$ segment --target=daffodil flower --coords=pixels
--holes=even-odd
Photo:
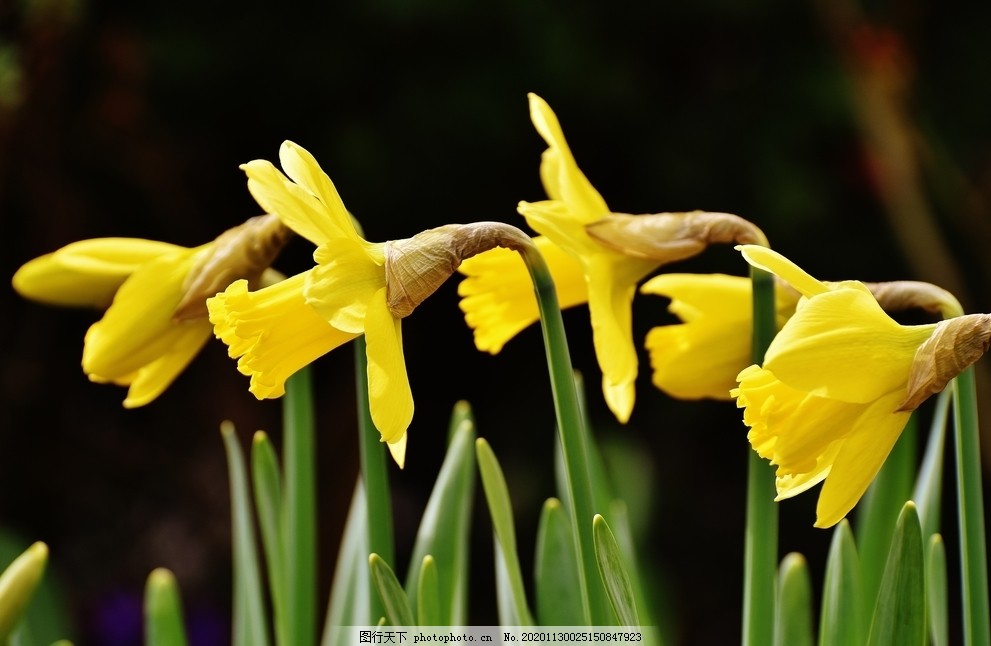
[[[211,326],[205,318],[174,321],[174,313],[185,293],[187,276],[211,245],[191,249],[156,241],[122,238],[105,238],[80,241],[26,263],[15,274],[12,285],[23,296],[46,304],[79,307],[107,308],[102,319],[90,327],[85,337],[82,368],[92,381],[130,387],[123,405],[128,408],[143,406],[158,397],[190,362],[210,337]]]
[[[287,140],[280,149],[280,159],[285,175],[267,161],[257,159],[242,166],[248,177],[248,189],[265,211],[277,215],[284,224],[318,246],[313,256],[317,266],[289,280],[251,294],[244,283],[237,282],[207,303],[216,335],[229,346],[230,356],[239,358],[238,369],[251,377],[251,391],[260,398],[281,396],[286,377],[328,351],[364,333],[367,343],[369,399],[372,419],[400,467],[404,463],[407,430],[413,414],[413,403],[403,355],[400,319],[393,316],[387,303],[386,264],[386,243],[368,243],[358,233],[334,185],[309,152]]]
[[[769,346],[763,364],[746,367],[738,376],[739,387],[732,392],[740,408],[744,408],[744,423],[751,428],[747,436],[755,451],[776,466],[777,500],[792,497],[825,480],[818,501],[816,527],[830,527],[843,518],[857,503],[880,468],[909,419],[910,411],[903,409],[916,353],[931,338],[938,324],[903,326],[887,316],[867,287],[858,282],[822,283],[776,252],[763,247],[746,245],[739,247],[747,261],[782,278],[805,297]]]
[[[533,239],[548,262],[562,308],[588,302],[596,355],[603,374],[603,391],[607,404],[621,422],[627,422],[634,404],[637,356],[632,337],[631,306],[637,282],[661,264],[657,261],[633,258],[605,246],[590,236],[584,227],[610,214],[607,204],[577,166],[555,115],[545,101],[534,94],[529,94],[531,120],[549,147],[542,155],[540,174],[549,200],[534,203],[520,202],[518,209],[533,229],[543,236]],[[475,329],[476,344],[481,350],[496,353],[507,340],[537,319],[537,307],[522,264],[509,254],[495,250],[465,261],[460,270],[469,276],[459,289],[467,323]]]
[[[736,375],[751,362],[752,308],[752,281],[748,278],[719,274],[671,274],[659,275],[647,281],[640,289],[641,293],[664,296],[671,299],[668,310],[681,319],[682,323],[655,327],[648,332],[645,345],[649,352],[655,386],[673,397],[690,400],[706,398],[725,400],[732,399],[730,392],[737,384]],[[798,293],[780,284],[776,289],[777,323],[779,329],[795,310]]]

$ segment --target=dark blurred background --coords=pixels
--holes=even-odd
[[[821,279],[926,279],[957,293],[969,311],[991,310],[991,75],[991,4],[984,2],[756,2],[627,3],[419,0],[323,3],[90,2],[86,0],[0,0],[0,259],[5,277],[27,260],[79,239],[107,236],[147,237],[195,247],[258,212],[237,165],[255,158],[277,160],[280,142],[291,138],[315,154],[372,240],[396,239],[445,223],[496,220],[524,226],[515,203],[544,197],[537,170],[543,143],[529,122],[526,92],[541,94],[557,112],[579,164],[614,211],[636,213],[701,209],[738,213],[762,226],[774,246]],[[88,383],[79,366],[84,333],[98,313],[47,308],[23,301],[8,287],[1,290],[0,338],[7,340],[0,380],[0,528],[52,547],[51,572],[61,583],[73,614],[76,644],[140,644],[140,596],[146,574],[161,565],[176,572],[198,646],[228,640],[230,581],[228,477],[217,425],[230,418],[244,443],[260,427],[279,437],[280,403],[255,401],[220,343],[212,343],[160,399],[140,410],[123,410],[124,389]],[[647,539],[640,555],[663,585],[676,644],[726,644],[739,639],[746,439],[733,404],[675,402],[652,387],[643,349],[637,406],[627,427],[618,427],[603,404],[585,307],[565,314],[575,365],[589,383],[589,409],[601,441],[619,446],[647,496],[637,514]],[[448,416],[456,400],[467,399],[507,471],[524,559],[530,559],[540,505],[552,492],[553,411],[539,330],[531,327],[494,358],[476,351],[458,308],[454,279],[403,323],[407,364],[416,404],[405,471],[392,470],[399,571],[443,456]],[[325,601],[341,528],[357,471],[352,351],[341,347],[316,363],[322,606]],[[817,589],[830,533],[813,529],[815,494],[781,504],[781,550],[807,553]],[[472,623],[495,623],[488,519],[479,500],[474,531]],[[671,269],[745,273],[738,255],[726,247]],[[635,337],[670,319],[660,298],[639,296],[634,304]],[[276,265],[288,274],[310,267],[310,245],[296,239]]]

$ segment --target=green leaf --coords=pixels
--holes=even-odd
[[[819,646],[863,646],[866,635],[865,617],[860,564],[853,535],[848,521],[844,519],[835,527],[827,560],[822,596],[819,631]]]
[[[626,571],[623,556],[613,534],[604,518],[597,514],[593,520],[593,533],[598,569],[608,597],[621,626],[640,626],[633,589]]]
[[[927,642],[926,619],[926,599],[923,546],[918,515],[914,503],[906,502],[898,519],[882,579],[868,639],[868,646],[924,646]]]
[[[418,625],[423,626],[435,626],[446,625],[441,620],[441,599],[436,562],[431,555],[425,555],[419,571],[417,594],[418,603],[416,608]]]
[[[57,578],[58,571],[50,567],[46,567],[46,572],[40,581],[11,638],[29,636],[35,644],[48,644],[72,634],[70,615]],[[30,543],[5,531],[0,531],[0,569],[10,564],[29,547]]]
[[[940,534],[933,534],[929,540],[926,562],[926,580],[929,624],[932,646],[947,646],[949,642],[947,568],[945,547]]]
[[[506,570],[507,581],[511,594],[513,613],[518,619],[518,623],[511,625],[529,626],[534,624],[527,604],[517,550],[512,509],[507,485],[501,468],[489,444],[482,437],[475,441],[476,456],[496,540],[501,553],[497,550],[497,564],[500,553]]]
[[[286,379],[283,409],[283,458],[285,463],[282,512],[283,566],[285,579],[285,595],[283,627],[286,641],[282,646],[311,646],[315,640],[316,620],[316,559],[315,440],[311,371],[305,367]]]
[[[537,532],[535,562],[535,587],[537,616],[541,626],[580,626],[583,620],[579,581],[580,572],[575,540],[569,519],[559,500],[552,498],[546,501],[543,507]]]
[[[440,606],[436,625],[465,625],[467,620],[470,522],[475,490],[474,424],[470,409],[464,404],[456,408],[451,423],[456,425],[451,438],[451,442],[421,520],[411,558],[411,566],[406,579],[406,589],[414,609],[418,613],[418,593],[419,569],[425,557],[430,554],[436,563]]]
[[[650,570],[643,568],[637,557],[629,515],[625,499],[615,499],[610,506],[611,514],[610,528],[613,529],[616,540],[624,557],[624,562],[633,588],[636,605],[642,626],[657,626],[657,633],[653,636],[656,645],[664,642],[664,625],[654,621],[650,612],[651,602],[642,574],[651,574]],[[656,570],[653,574],[657,576]]]
[[[366,557],[368,553],[367,520],[367,509],[363,487],[359,477],[354,490],[339,549],[336,567],[334,572],[321,646],[337,646],[346,640],[348,626],[367,626],[373,623],[370,602],[370,574]]]
[[[905,502],[911,499],[916,467],[916,415],[913,415],[875,479],[859,504],[854,526],[861,566],[864,595],[865,612],[870,613],[875,605],[882,575],[897,520]]]
[[[372,580],[383,604],[388,622],[394,626],[416,626],[408,598],[390,566],[380,557],[374,553],[369,556],[368,562],[371,569]]]
[[[16,558],[0,575],[0,644],[5,644],[17,625],[33,597],[40,583],[46,567],[48,558],[48,548],[45,543],[35,542]]]
[[[284,562],[284,545],[281,520],[282,514],[282,497],[281,476],[275,450],[266,433],[257,430],[253,438],[251,454],[255,505],[267,566],[269,587],[272,600],[277,643],[283,646],[288,646],[290,633],[287,624],[290,619],[286,606],[286,584]]]
[[[813,646],[812,599],[811,585],[806,560],[802,555],[794,552],[788,554],[783,560],[779,570],[774,631],[774,646]]]
[[[470,403],[464,400],[459,400],[454,405],[449,423],[447,440],[449,445],[454,442],[455,437],[458,431],[463,427],[465,423],[469,423],[473,429],[475,424],[473,412]]]
[[[923,539],[928,541],[930,536],[940,532],[940,523],[945,440],[947,433],[948,420],[952,389],[946,389],[938,395],[932,421],[924,457],[919,470],[912,499],[917,505],[921,523]]]
[[[251,501],[243,456],[232,423],[225,421],[221,426],[221,432],[228,460],[232,511],[234,602],[232,640],[233,646],[269,646],[269,631],[255,541]]]
[[[188,643],[184,626],[182,607],[178,586],[174,575],[168,569],[160,568],[151,572],[146,583],[144,608],[145,618],[145,646],[184,646]]]

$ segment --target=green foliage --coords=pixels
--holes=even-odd
[[[153,571],[149,576],[146,584],[144,605],[145,627],[145,646],[185,646],[188,642],[185,632],[180,594],[174,575],[168,570],[161,568]]]
[[[640,624],[635,601],[633,587],[627,574],[622,553],[608,525],[601,515],[596,515],[593,522],[593,530],[598,568],[613,609],[621,626],[639,626]]]
[[[812,595],[808,569],[806,561],[800,554],[790,553],[783,560],[779,570],[774,631],[774,646],[813,646]]]
[[[866,630],[861,568],[853,535],[848,521],[844,519],[835,527],[827,560],[822,596],[819,631],[819,646],[863,646],[866,636]]]
[[[867,642],[868,646],[902,646],[923,645],[927,642],[926,613],[925,569],[921,529],[915,504],[907,502],[899,516],[881,581]]]

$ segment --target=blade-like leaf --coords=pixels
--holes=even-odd
[[[774,631],[774,646],[813,646],[812,609],[811,583],[805,558],[797,553],[789,553],[783,560],[779,569]]]
[[[527,604],[516,544],[515,530],[508,488],[501,468],[490,446],[482,437],[475,441],[476,456],[496,540],[501,550],[512,598],[515,615],[519,618],[516,625],[527,626],[534,624]]]
[[[412,626],[416,625],[408,598],[390,566],[374,552],[369,556],[368,560],[371,571],[373,583],[383,604],[388,622],[394,626]]]
[[[914,503],[908,501],[899,515],[882,579],[868,639],[868,646],[924,646],[927,642],[926,619],[926,601],[923,546],[918,516]]]
[[[855,543],[848,520],[843,519],[834,530],[826,566],[825,578],[823,588],[820,618],[819,646],[860,646],[865,642],[866,630],[860,565]]]
[[[928,616],[932,646],[945,646],[949,645],[947,567],[945,547],[941,535],[935,534],[929,538],[928,552],[926,562],[926,581],[928,608]]]
[[[145,616],[145,646],[185,646],[188,642],[185,631],[179,589],[174,576],[168,569],[160,568],[153,571],[149,576],[146,584],[144,610]]]
[[[281,477],[274,448],[266,433],[258,430],[253,437],[251,455],[255,505],[267,566],[269,588],[272,600],[276,637],[277,643],[281,646],[290,646],[288,625],[289,617],[286,611],[286,583],[284,565],[284,544],[281,520],[282,508],[282,496]]]
[[[370,626],[373,621],[370,604],[370,574],[365,557],[368,553],[367,522],[367,509],[363,487],[359,477],[355,488],[339,549],[321,645],[334,646],[344,643],[347,633],[345,626]]]
[[[33,597],[43,576],[48,561],[48,548],[45,543],[35,542],[14,560],[0,575],[0,644],[4,644],[17,625]]]
[[[262,589],[254,531],[250,494],[243,456],[232,423],[224,422],[221,426],[221,432],[228,460],[232,511],[234,595],[234,612],[232,632],[232,643],[236,646],[269,646],[269,630]]]
[[[602,581],[616,617],[623,626],[640,626],[633,589],[623,561],[623,557],[615,538],[604,518],[597,514],[593,520],[593,536],[598,567]]]
[[[441,620],[441,599],[436,562],[430,554],[423,558],[419,573],[417,589],[417,596],[418,602],[416,610],[418,625],[423,626],[435,626],[444,625]]]
[[[421,521],[411,558],[411,565],[406,581],[406,588],[415,612],[418,612],[418,591],[419,569],[426,555],[432,555],[436,566],[440,605],[436,625],[465,625],[467,618],[469,532],[475,487],[474,424],[466,404],[456,408],[451,422],[457,425]]]
[[[544,502],[537,533],[535,563],[535,584],[537,616],[540,624],[546,626],[580,626],[583,619],[578,580],[580,570],[576,550],[576,544],[571,527],[571,522],[559,500],[552,498]]]
[[[922,530],[923,540],[928,541],[930,537],[940,531],[940,523],[944,453],[950,407],[952,389],[947,389],[938,394],[924,457],[918,473],[912,498],[917,504]]]
[[[57,576],[57,569],[46,566],[46,572],[32,596],[30,603],[23,613],[11,639],[28,634],[36,644],[49,644],[72,634],[70,615]],[[29,542],[12,535],[0,529],[0,571],[12,562],[30,546]]]

